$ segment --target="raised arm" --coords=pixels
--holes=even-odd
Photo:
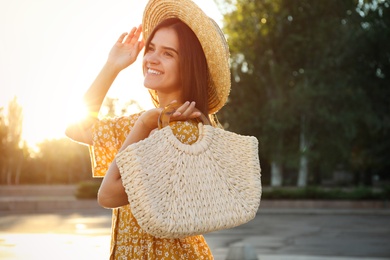
[[[88,112],[88,116],[80,121],[67,127],[65,134],[70,138],[78,142],[90,145],[92,145],[92,128],[105,97],[108,91],[118,74],[124,69],[134,63],[138,55],[144,46],[144,42],[140,38],[142,29],[140,25],[138,28],[134,27],[129,33],[123,33],[112,48],[105,64],[92,84],[85,94],[84,99]]]

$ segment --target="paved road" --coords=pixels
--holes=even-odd
[[[361,214],[351,214],[347,212],[334,211],[324,215],[325,211],[318,213],[310,211],[294,212],[296,213],[275,211],[268,212],[261,213],[251,222],[235,229],[222,231],[206,236],[211,247],[215,248],[215,252],[226,251],[228,245],[236,241],[241,241],[254,247],[259,255],[264,256],[259,259],[309,259],[331,259],[332,256],[335,259],[346,259],[377,258],[390,259],[390,215],[376,215],[359,212]]]
[[[309,211],[301,210],[291,211],[265,210],[260,212],[256,218],[248,224],[229,230],[222,231],[205,235],[207,240],[217,260],[222,259],[228,254],[229,246],[235,243],[240,242],[253,247],[261,260],[317,260],[330,259],[347,260],[390,259],[390,214],[380,211],[374,212],[362,211]],[[107,259],[110,235],[111,215],[110,210],[81,210],[65,212],[30,214],[10,214],[0,213],[0,259],[15,260],[56,259]]]

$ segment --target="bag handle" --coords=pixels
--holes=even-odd
[[[170,104],[164,108],[162,112],[160,114],[158,121],[158,129],[161,129],[168,125],[169,125],[171,115],[181,106],[184,105],[178,102],[176,102],[171,104]],[[210,125],[209,119],[202,113],[201,114],[199,117],[195,118],[198,122],[202,122],[205,125]]]

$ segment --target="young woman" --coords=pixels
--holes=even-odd
[[[154,237],[142,230],[132,214],[115,159],[116,154],[123,150],[129,145],[146,138],[157,128],[158,117],[164,107],[175,102],[183,103],[172,116],[170,124],[174,134],[184,143],[191,144],[197,140],[198,131],[195,119],[201,114],[210,115],[216,112],[225,104],[230,88],[230,77],[228,63],[228,51],[226,42],[218,27],[190,0],[181,1],[171,0],[151,0],[146,7],[143,21],[144,37],[147,41],[140,40],[142,26],[132,29],[129,34],[122,34],[111,50],[106,63],[84,97],[91,116],[79,123],[68,127],[66,131],[67,136],[78,142],[90,145],[93,165],[94,176],[104,177],[98,195],[99,204],[104,207],[113,209],[112,236],[110,259],[213,259],[211,252],[203,236],[195,236],[182,239],[162,239]],[[143,61],[144,84],[150,93],[157,108],[128,116],[98,120],[97,115],[106,94],[118,73],[132,64],[145,46]]]

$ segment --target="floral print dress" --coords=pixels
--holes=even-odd
[[[174,259],[214,259],[208,246],[203,236],[194,236],[181,239],[163,239],[154,237],[141,229],[131,212],[129,204],[125,206],[113,209],[110,259],[159,259],[163,260]],[[116,155],[140,114],[99,120],[94,126],[93,131],[93,146],[90,147],[90,151],[94,177],[103,177],[110,164],[114,159]],[[176,137],[184,143],[191,144],[197,140],[198,132],[197,124],[193,122],[174,122],[170,124]]]

